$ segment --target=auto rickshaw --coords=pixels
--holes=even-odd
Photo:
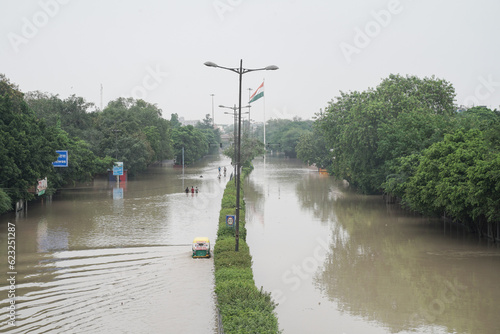
[[[210,249],[210,243],[209,238],[205,237],[198,237],[193,240],[192,251],[192,257],[195,258],[208,258],[211,256]]]

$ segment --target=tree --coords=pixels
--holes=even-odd
[[[454,89],[448,82],[434,77],[421,79],[414,76],[391,75],[375,89],[369,89],[363,92],[342,93],[335,101],[331,101],[325,111],[320,113],[317,121],[324,134],[328,146],[332,148],[334,157],[331,170],[337,177],[345,179],[365,193],[380,193],[388,176],[394,174],[399,160],[403,156],[413,154],[441,139],[446,130],[446,122],[454,113]]]
[[[4,190],[0,188],[0,214],[2,214],[12,209],[12,201],[10,197]]]
[[[296,146],[297,158],[309,165],[314,165],[320,168],[327,168],[331,166],[332,160],[332,155],[328,148],[325,140],[319,129],[315,128],[313,132],[308,131],[304,133],[300,136],[298,144]]]
[[[38,119],[44,119],[48,126],[59,126],[64,130],[72,137],[78,137],[87,140],[90,138],[90,131],[93,126],[92,121],[93,116],[90,110],[95,108],[94,104],[86,102],[84,98],[73,95],[62,101],[57,95],[51,95],[37,91],[26,93],[25,99],[28,105],[35,113]]]
[[[256,138],[251,137],[247,134],[242,136],[242,141],[240,149],[240,161],[243,166],[248,166],[255,157],[265,154],[264,144]]]
[[[241,138],[240,151],[240,163],[243,168],[249,168],[253,169],[251,162],[256,157],[265,154],[265,150],[263,142],[254,137],[250,137],[248,133],[244,133]],[[236,148],[234,144],[224,149],[223,154],[232,159],[232,164],[235,164],[235,152]]]
[[[12,206],[11,201],[34,198],[28,189],[33,187],[40,178],[48,177],[49,189],[55,189],[66,184],[89,181],[97,173],[105,173],[111,166],[113,161],[123,161],[130,174],[142,171],[150,164],[173,156],[171,127],[169,121],[162,118],[162,111],[155,105],[142,100],[137,100],[130,98],[119,98],[110,102],[103,112],[96,110],[94,105],[75,95],[63,100],[56,95],[51,95],[37,91],[24,95],[0,73],[0,159],[1,163],[0,168],[0,212]],[[64,149],[70,152],[69,166],[64,168],[54,168],[51,163],[57,159],[56,149]]]
[[[335,103],[331,101],[326,111],[319,115],[320,128],[325,135],[327,143],[331,148],[335,157],[332,164],[332,173],[338,177],[345,179],[366,193],[374,193],[377,189],[376,183],[378,170],[376,167],[381,164],[375,155],[377,148],[377,128],[378,122],[384,110],[381,104],[376,101],[372,90],[364,92],[342,93]]]
[[[452,132],[452,121],[449,116],[431,113],[424,111],[417,110],[414,112],[406,112],[398,114],[395,118],[391,118],[379,126],[378,131],[378,142],[376,156],[384,163],[381,167],[382,172],[381,187],[385,192],[394,196],[401,197],[404,192],[404,185],[409,175],[406,163],[412,160],[413,156],[418,155],[425,149],[429,147],[434,143],[441,141],[446,133]],[[409,160],[404,158],[409,157]]]
[[[43,121],[39,121],[23,99],[23,95],[5,76],[0,75],[0,162],[0,185],[12,201],[16,201],[20,199],[30,199],[34,196],[27,190],[36,184],[38,179],[46,177],[53,168],[51,163],[57,159],[56,148],[52,139],[52,134]]]
[[[210,115],[211,114],[206,114],[204,119],[202,121],[198,121],[196,125],[196,128],[203,129],[214,129],[213,124],[213,120]]]
[[[48,175],[49,193],[65,185],[70,184],[74,185],[77,182],[87,182],[92,180],[96,174],[104,174],[108,169],[112,167],[112,160],[108,157],[105,163],[95,155],[90,148],[89,142],[79,139],[71,138],[65,131],[60,128],[52,128],[54,144],[60,149],[68,150],[69,160],[68,167],[60,168],[53,168]]]
[[[470,108],[458,113],[456,117],[457,123],[457,128],[469,129],[476,128],[482,131],[487,130],[496,125],[500,124],[500,112],[481,106],[479,107],[474,107]]]
[[[486,221],[494,222],[500,215],[499,207],[500,199],[498,192],[500,188],[500,175],[499,152],[491,152],[489,143],[485,139],[483,133],[477,129],[472,129],[466,132],[459,130],[452,134],[446,135],[443,141],[434,144],[423,152],[414,174],[409,178],[404,198],[405,203],[417,211],[432,214],[444,214],[451,218],[465,223],[474,222],[473,228],[481,232],[481,225]]]
[[[500,224],[500,153],[492,153],[487,159],[477,161],[474,166],[468,169],[467,173],[468,179],[468,200],[473,209],[471,215],[473,220],[478,221],[484,217],[487,222]]]
[[[218,152],[220,142],[221,138],[220,129],[214,129],[213,124],[213,120],[208,113],[205,118],[202,122],[198,121],[195,128],[200,129],[204,134],[209,144],[209,152],[213,154],[214,153]]]
[[[181,122],[179,120],[179,114],[178,116],[175,112],[174,114],[170,115],[170,123],[172,126],[172,128],[178,128],[182,126]]]
[[[301,135],[307,131],[311,131],[313,122],[309,120],[304,121],[299,118],[294,118],[293,120],[281,119],[275,119],[269,120],[266,130],[267,135],[266,139],[268,144],[272,145],[271,149],[283,151],[287,156],[295,158],[297,154],[295,149]]]
[[[173,156],[172,145],[172,138],[170,122],[161,117],[162,111],[157,106],[141,100],[135,100],[131,98],[118,98],[117,100],[111,101],[105,109],[97,115],[95,122],[97,128],[102,135],[96,150],[99,157],[112,156],[118,161],[123,161],[129,173],[133,174],[142,171],[150,164]]]
[[[173,128],[172,136],[175,155],[175,161],[178,165],[182,163],[182,149],[184,149],[184,160],[185,164],[191,164],[203,157],[208,152],[209,143],[204,133],[191,125]]]

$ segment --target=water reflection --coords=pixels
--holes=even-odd
[[[262,223],[256,224],[252,210],[248,218],[248,237],[254,261],[253,267],[257,285],[274,292],[274,297],[282,302],[277,310],[282,327],[286,333],[314,332],[319,333],[343,332],[348,333],[499,333],[500,326],[496,315],[500,314],[498,280],[500,273],[500,251],[496,245],[466,233],[455,226],[444,226],[440,220],[432,220],[405,212],[392,205],[387,206],[380,196],[363,196],[348,189],[342,182],[338,182],[327,176],[312,172],[304,167],[298,168],[296,162],[268,159],[264,170],[263,161],[257,161],[255,172],[251,174],[246,194],[253,194],[246,203],[263,212]],[[326,237],[326,254],[315,251]]]
[[[340,198],[345,196],[344,192],[347,191],[347,185],[341,182],[339,182],[332,184],[331,178],[328,174],[320,173],[308,173],[301,178],[297,183],[295,189],[299,202],[304,210],[310,210],[315,217],[322,221],[329,221],[335,218],[335,210],[330,204]],[[310,190],[314,188],[314,192]]]
[[[409,215],[393,206],[386,207],[379,196],[361,196],[345,191],[336,196],[340,189],[330,186],[319,177],[306,179],[297,186],[300,201],[306,207],[311,208],[314,215],[324,219],[335,215],[336,224],[332,225],[333,237],[331,248],[324,265],[324,270],[317,275],[316,284],[331,300],[336,302],[340,311],[382,323],[393,333],[421,328],[431,325],[445,328],[449,331],[464,333],[495,333],[500,327],[496,322],[500,307],[494,306],[500,295],[497,278],[500,273],[500,253],[496,247],[487,247],[488,242],[475,240],[475,236],[466,236],[461,240],[451,239],[438,234],[428,225],[443,226],[439,221]],[[311,194],[307,194],[307,188],[321,190]]]
[[[221,196],[228,178],[216,179],[218,165],[229,164],[229,160],[218,156],[211,156],[184,171],[168,165],[151,167],[147,173],[117,184],[106,179],[98,179],[90,186],[74,189],[65,189],[48,202],[30,204],[27,214],[22,216],[6,215],[0,217],[0,248],[6,250],[7,222],[16,222],[16,289],[17,327],[8,327],[6,318],[0,319],[0,332],[21,333],[187,333],[200,331],[216,332],[216,316],[213,289],[213,259],[195,260],[191,259],[191,242],[195,236],[206,236],[215,241]],[[0,308],[5,309],[9,304],[7,284],[0,284]],[[200,188],[200,193],[185,195],[184,184]],[[6,282],[6,270],[0,271],[0,279]]]
[[[42,253],[45,252],[56,250],[68,249],[69,243],[69,234],[67,230],[63,228],[49,229],[47,219],[41,219],[38,223],[37,230],[37,251]]]

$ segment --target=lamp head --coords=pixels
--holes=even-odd
[[[265,66],[265,70],[275,70],[279,69],[279,67],[275,65],[270,65],[266,67]]]
[[[208,61],[204,63],[205,66],[212,67],[218,67],[218,65],[212,62]]]

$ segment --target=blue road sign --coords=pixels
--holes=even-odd
[[[119,175],[119,176],[123,175],[123,166],[113,166],[113,175]]]
[[[66,150],[56,150],[56,154],[57,152],[59,155],[57,159],[57,161],[53,162],[53,166],[56,167],[68,167],[68,160],[69,162],[68,151]]]

